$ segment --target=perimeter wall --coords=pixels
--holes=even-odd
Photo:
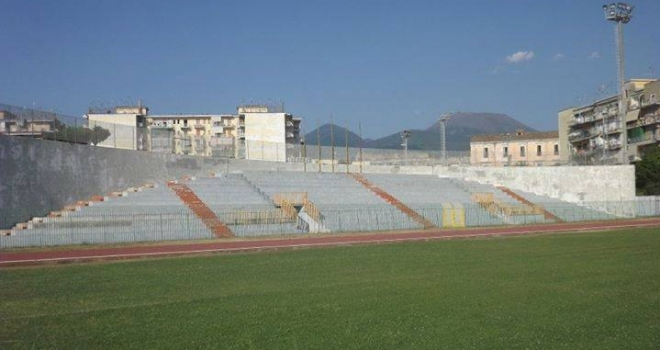
[[[450,167],[446,173],[451,176],[458,176],[464,179],[505,186],[515,190],[520,190],[548,196],[570,202],[591,202],[628,201],[635,200],[635,170],[633,164],[624,166],[563,166],[541,167]]]
[[[19,222],[24,222],[33,217],[44,216],[51,211],[60,209],[66,205],[97,195],[104,195],[111,191],[119,191],[148,182],[161,181],[178,178],[184,175],[195,175],[218,168],[218,162],[207,158],[106,148],[52,141],[0,135],[0,229],[9,228]]]
[[[218,159],[97,147],[60,142],[0,135],[0,229],[9,228],[16,223],[25,221],[94,195],[123,190],[149,182],[170,180],[186,175],[198,175],[213,172],[238,172],[251,170],[319,172],[319,165],[314,163],[274,162]],[[630,200],[635,199],[634,166],[608,166],[508,167],[500,168],[460,166],[436,166],[358,165],[350,164],[348,172],[433,175],[460,178],[504,186],[514,189],[541,194],[571,202],[596,202]],[[322,164],[320,172],[347,173],[346,164]]]

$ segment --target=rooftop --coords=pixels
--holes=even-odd
[[[558,139],[558,131],[534,132],[527,132],[520,130],[512,133],[498,134],[477,135],[471,136],[471,142],[486,142],[509,141],[539,140]]]

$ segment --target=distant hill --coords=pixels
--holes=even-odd
[[[473,135],[488,134],[497,134],[511,132],[518,130],[531,131],[535,130],[505,114],[460,112],[452,114],[446,126],[446,133],[447,139],[446,144],[447,150],[456,151],[468,151],[470,139]],[[440,126],[438,121],[426,129],[422,130],[411,130],[411,136],[408,141],[408,150],[439,150],[441,142]],[[402,140],[399,132],[374,140],[368,139],[364,140],[362,146],[366,148],[401,149]],[[334,125],[334,140],[335,146],[345,146],[345,128]],[[321,145],[330,146],[330,124],[326,124],[320,127],[321,135]],[[349,147],[358,147],[361,141],[359,136],[349,130]],[[307,144],[317,144],[317,131],[315,129],[304,136]]]
[[[479,113],[460,112],[452,114],[446,125],[446,146],[447,150],[456,151],[468,151],[470,139],[473,135],[506,133],[522,129],[526,131],[537,131],[531,128],[507,115],[492,113]],[[426,129],[422,130],[411,130],[412,134],[408,141],[408,148],[411,150],[439,150],[441,142],[440,125],[438,121]],[[370,142],[364,147],[375,148],[400,149],[402,141],[399,133],[395,133]]]
[[[332,131],[334,135],[334,142],[335,146],[346,146],[346,133],[347,129],[333,124]],[[324,124],[319,129],[320,133],[321,146],[331,146],[331,124]],[[349,147],[360,147],[361,138],[352,131],[348,130],[348,143]],[[317,129],[305,134],[305,142],[309,145],[318,145],[317,136]],[[364,143],[362,147],[366,147]]]

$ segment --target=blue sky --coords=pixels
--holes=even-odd
[[[557,111],[565,107],[588,103],[599,96],[616,93],[614,25],[603,18],[602,0],[561,0],[371,1],[344,0],[328,1],[176,1],[2,0],[0,11],[0,83],[0,102],[57,111],[71,115],[83,115],[89,106],[121,104],[143,100],[153,113],[230,113],[241,103],[283,101],[287,111],[304,118],[307,131],[315,127],[317,118],[323,123],[331,119],[356,131],[359,121],[366,137],[382,136],[407,128],[424,128],[435,122],[440,114],[448,111],[503,112],[539,130],[557,129]],[[657,21],[660,10],[660,0],[635,0],[634,18],[625,28],[626,77],[660,77],[660,29]]]

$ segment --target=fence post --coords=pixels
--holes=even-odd
[[[159,225],[160,241],[164,240],[163,239],[163,235],[162,218],[162,213],[159,213],[159,219],[158,221]]]

